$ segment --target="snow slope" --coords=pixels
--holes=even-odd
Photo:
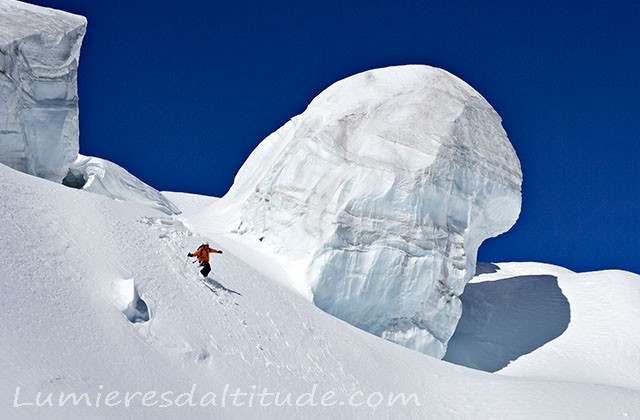
[[[463,315],[456,333],[452,339],[445,360],[506,375],[555,380],[571,378],[577,382],[607,384],[640,390],[640,365],[637,361],[640,353],[640,331],[632,320],[640,320],[640,275],[614,270],[589,273],[577,273],[558,267],[534,263],[503,263],[495,266],[499,271],[479,275],[470,282],[461,298],[463,305]]]
[[[219,284],[216,294],[197,281],[196,267],[185,263],[185,257],[204,237],[187,229],[180,219],[188,220],[193,213],[175,217],[136,203],[119,201],[41,180],[0,165],[0,282],[3,292],[0,296],[0,417],[16,419],[74,419],[205,418],[244,419],[258,416],[263,419],[383,419],[597,419],[640,419],[640,391],[620,381],[607,384],[579,383],[569,370],[566,377],[551,380],[491,374],[456,366],[410,350],[364,332],[325,313],[298,294],[269,277],[278,273],[267,265],[267,277],[247,264],[260,265],[259,251],[227,237],[200,232],[227,252],[215,258],[213,280]],[[157,395],[154,407],[145,407],[139,394],[127,409],[123,402],[110,408],[104,405],[107,392],[174,392],[168,396],[188,403],[191,389],[195,406],[212,391],[221,399],[225,389],[240,389],[248,395],[234,401],[228,397],[226,407],[160,406]],[[249,407],[249,395],[265,388],[270,392],[316,395],[315,406],[309,404],[276,406],[261,407],[257,396]],[[99,408],[69,403],[62,407],[33,407],[38,391],[56,400],[60,392],[88,393],[95,401],[102,392],[102,404]],[[420,404],[367,406],[348,404],[370,398],[373,402],[389,392],[415,394]],[[183,194],[167,194],[175,202],[196,211],[200,201]],[[335,392],[332,406],[319,405],[319,395]],[[594,350],[604,352],[602,341],[592,341]],[[605,372],[609,360],[594,361]],[[630,372],[638,362],[624,359]],[[616,290],[620,284],[614,282],[606,286]],[[637,326],[638,318],[624,321]]]
[[[418,65],[377,69],[351,76],[330,86],[313,100],[307,109],[263,141],[240,169],[229,192],[199,217],[227,222],[226,230],[264,242],[285,261],[298,289],[324,310],[367,331],[424,353],[441,357],[460,317],[459,295],[475,271],[477,249],[484,240],[504,232],[514,224],[520,212],[522,174],[519,161],[494,109],[478,92],[458,78],[441,69]]]

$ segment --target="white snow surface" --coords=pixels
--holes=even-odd
[[[116,199],[132,201],[158,209],[167,214],[177,214],[181,211],[161,193],[143,182],[118,165],[103,159],[78,155],[76,161],[69,165],[69,172],[62,183],[76,183],[76,187]]]
[[[460,317],[459,295],[475,271],[477,249],[484,240],[504,232],[514,224],[520,212],[522,175],[519,161],[501,125],[501,118],[483,97],[465,82],[441,69],[418,65],[374,69],[339,81],[317,96],[302,115],[295,117],[261,143],[239,171],[229,192],[199,216],[211,223],[226,224],[225,230],[261,241],[284,262],[291,275],[294,286],[324,310],[360,328],[426,354],[441,357]]]
[[[640,275],[614,270],[585,273],[576,273],[559,267],[536,263],[501,263],[477,276],[468,284],[462,297],[463,315],[457,330],[451,341],[445,360],[505,375],[563,381],[570,377],[577,382],[620,386],[640,390],[640,364],[637,357],[640,352],[640,334],[636,320],[640,320]]]
[[[77,71],[81,45],[86,29],[87,22],[84,17],[10,0],[0,0],[0,99],[0,162],[24,172],[59,182],[66,175],[68,167],[76,158],[79,150]]]
[[[436,419],[441,420],[538,419],[565,420],[640,419],[640,390],[638,386],[638,313],[631,305],[640,290],[638,276],[629,273],[613,272],[587,274],[561,289],[569,303],[571,324],[563,334],[512,363],[521,371],[491,374],[454,365],[396,345],[347,324],[322,311],[287,286],[286,272],[260,248],[235,235],[216,233],[212,224],[197,232],[182,223],[197,219],[198,205],[210,205],[210,199],[193,199],[185,194],[166,193],[186,214],[172,217],[150,207],[69,188],[18,172],[0,164],[0,288],[0,418],[23,419],[232,419]],[[199,283],[197,267],[185,262],[186,255],[205,239],[226,252],[215,256],[210,282],[216,293]],[[503,276],[546,275],[546,266],[534,264],[501,264]],[[387,398],[391,393],[415,394],[418,402],[366,405]],[[85,400],[59,406],[60,393],[86,394],[93,405],[88,407]],[[294,395],[291,404],[275,405],[273,394],[261,400],[257,393],[265,392]],[[527,317],[517,317],[526,331],[531,325]],[[133,393],[128,408],[124,403],[125,392]],[[557,369],[563,358],[575,364]],[[107,394],[119,393],[106,406]],[[329,404],[320,404],[329,391]],[[165,391],[170,405],[159,397]],[[37,407],[38,392],[44,405]],[[246,395],[231,396],[238,390]],[[545,294],[532,294],[533,300]]]

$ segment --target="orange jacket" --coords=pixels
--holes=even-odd
[[[193,256],[198,258],[199,262],[209,262],[210,257],[209,256],[211,252],[216,253],[217,253],[221,252],[217,250],[206,246],[201,246],[199,249],[192,254]]]

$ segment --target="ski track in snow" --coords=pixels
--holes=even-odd
[[[258,288],[263,293],[268,294],[272,301],[281,299],[267,283],[248,266],[228,253],[221,255],[212,255],[212,272],[209,276],[209,283],[217,282],[220,286],[212,293],[208,292],[205,285],[200,284],[203,280],[199,272],[199,265],[187,262],[185,271],[175,270],[175,274],[184,280],[181,289],[189,293],[198,294],[205,293],[205,299],[211,300],[216,313],[213,322],[226,333],[226,337],[244,343],[249,343],[256,339],[260,342],[251,348],[235,349],[223,349],[216,345],[216,339],[212,340],[214,350],[223,350],[222,357],[229,358],[239,357],[243,363],[251,367],[258,363],[263,363],[277,372],[281,370],[292,372],[291,368],[285,365],[277,365],[270,360],[273,354],[268,343],[282,340],[282,333],[273,321],[265,324],[262,320],[270,318],[270,312],[261,312],[262,305],[251,306],[251,302],[256,296],[253,289]],[[172,218],[161,217],[150,219],[143,219],[143,223],[151,226],[158,231],[158,237],[163,243],[163,248],[168,255],[185,255],[190,250],[194,250],[198,244],[182,223]],[[206,353],[191,349],[186,352],[190,357],[194,352],[197,360],[205,360],[201,356]],[[223,289],[233,287],[243,292],[241,297]],[[240,283],[237,279],[252,279],[251,283],[246,282]],[[309,359],[319,358],[310,351]],[[221,248],[213,240],[211,246]],[[300,322],[302,326],[307,326],[305,322]],[[321,350],[323,346],[313,346]],[[191,239],[188,244],[185,238]],[[278,307],[271,311],[279,311]],[[292,313],[292,317],[298,314]]]

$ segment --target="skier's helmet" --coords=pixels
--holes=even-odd
[[[205,246],[209,246],[209,245],[208,241],[204,241],[202,245]]]

